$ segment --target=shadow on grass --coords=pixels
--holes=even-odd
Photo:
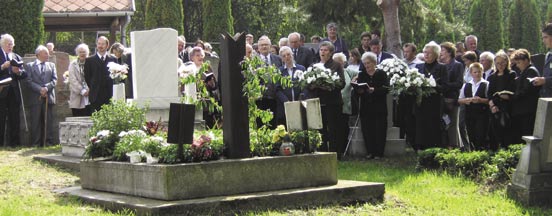
[[[30,147],[20,148],[21,152],[19,154],[24,157],[38,155],[43,154],[47,154],[60,153],[61,151],[61,146],[59,145],[53,145],[55,146],[39,147]]]

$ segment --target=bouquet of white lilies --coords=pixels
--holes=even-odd
[[[306,72],[298,70],[294,72],[294,77],[298,80],[294,83],[302,88],[317,89],[321,89],[325,90],[330,91],[334,90],[336,88],[340,88],[342,84],[341,79],[337,72],[333,72],[329,69],[324,67],[322,63],[318,63],[313,65],[314,66],[308,68]]]

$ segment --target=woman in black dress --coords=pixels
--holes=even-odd
[[[384,71],[376,69],[377,61],[377,56],[371,52],[366,52],[362,55],[361,60],[364,66],[361,70],[356,80],[353,85],[356,93],[360,99],[360,114],[361,128],[369,159],[376,159],[383,157],[386,140],[387,126],[387,103],[386,101],[389,88],[389,82],[387,78],[387,74]]]
[[[513,143],[524,143],[522,136],[532,135],[535,119],[536,111],[540,88],[533,85],[530,79],[539,76],[538,70],[531,64],[530,53],[525,49],[518,49],[512,54],[513,60],[520,71],[515,81],[515,86],[516,86],[514,94],[512,98],[512,138]]]
[[[510,61],[508,56],[504,51],[500,51],[496,54],[495,61],[495,72],[488,78],[489,84],[488,97],[489,95],[489,107],[491,112],[490,125],[490,149],[495,151],[500,147],[507,147],[511,142],[511,123],[510,119],[511,113],[511,98],[515,90],[515,79],[516,75],[515,72],[510,69]]]
[[[442,120],[443,108],[443,94],[446,90],[448,81],[448,75],[446,66],[437,62],[437,59],[440,53],[440,46],[434,42],[430,42],[424,46],[423,50],[425,62],[424,64],[418,64],[416,67],[419,71],[421,73],[428,77],[432,76],[436,82],[435,93],[432,94],[423,98],[421,104],[417,106],[415,111],[416,121],[415,150],[424,149],[434,147],[444,147],[442,143],[444,128]]]

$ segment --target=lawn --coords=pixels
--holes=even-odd
[[[385,202],[373,204],[362,204],[350,206],[329,206],[262,212],[250,212],[249,215],[552,215],[552,210],[533,207],[528,208],[517,204],[506,197],[503,188],[491,192],[486,188],[462,177],[427,171],[419,172],[415,170],[415,156],[411,155],[405,157],[366,161],[352,161],[340,162],[338,173],[340,179],[379,182],[384,182],[386,186]],[[59,146],[45,149],[29,148],[8,149],[0,147],[0,211],[0,215],[122,215],[130,215],[129,211],[112,213],[93,206],[84,205],[75,199],[56,195],[52,190],[74,185],[79,183],[77,173],[33,161],[32,156],[59,152]]]

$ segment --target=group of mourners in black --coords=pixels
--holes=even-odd
[[[416,95],[402,94],[393,99],[393,113],[388,113],[388,94],[392,84],[386,72],[377,67],[384,59],[397,57],[381,51],[382,47],[379,35],[366,33],[361,34],[362,44],[357,48],[348,50],[345,42],[336,33],[337,26],[332,23],[327,26],[328,36],[319,43],[319,50],[298,47],[288,40],[288,44],[279,48],[279,57],[284,61],[278,65],[283,75],[292,76],[293,81],[297,79],[291,75],[296,68],[305,68],[317,62],[323,63],[325,67],[339,74],[345,84],[343,88],[330,91],[322,89],[313,89],[295,90],[295,95],[290,95],[290,89],[278,88],[274,100],[277,123],[285,123],[285,115],[276,111],[287,101],[297,100],[301,92],[308,98],[319,97],[324,127],[321,131],[323,135],[323,144],[320,151],[338,152],[338,159],[342,157],[351,141],[349,127],[353,125],[357,116],[359,121],[369,159],[377,159],[384,156],[388,125],[387,116],[393,114],[393,125],[401,128],[401,135],[415,151],[434,147],[449,148],[457,148],[468,151],[473,150],[496,150],[507,147],[511,144],[523,143],[522,136],[532,135],[536,114],[537,104],[539,97],[552,97],[552,54],[547,52],[543,68],[536,68],[532,63],[532,56],[527,49],[511,49],[494,53],[488,51],[482,52],[477,49],[477,36],[468,35],[463,42],[454,43],[446,42],[439,44],[432,41],[423,47],[422,53],[416,55],[417,49],[414,44],[408,43],[403,46],[405,64],[427,77],[431,76],[436,80],[435,92],[423,97],[421,103],[416,103]],[[552,24],[547,24],[542,31],[542,41],[548,49],[552,48]],[[303,65],[294,59],[303,58],[295,51],[310,52],[313,60],[308,64]],[[258,54],[263,59],[274,58],[262,51],[260,43]],[[295,36],[299,33],[292,33],[288,39]],[[345,50],[349,58],[349,62],[345,57]],[[359,87],[361,83],[366,85]]]

